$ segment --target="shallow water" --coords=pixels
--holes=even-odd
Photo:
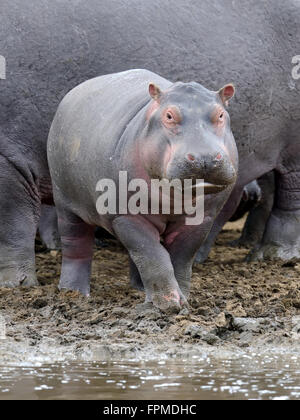
[[[300,359],[297,355],[291,356],[273,355],[264,357],[254,354],[242,356],[238,358],[224,360],[207,356],[194,361],[174,361],[142,362],[138,361],[122,362],[82,363],[59,363],[50,365],[12,366],[0,366],[0,400],[11,399],[187,399],[300,399]]]

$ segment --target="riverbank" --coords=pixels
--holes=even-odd
[[[281,262],[245,263],[244,259],[248,249],[228,247],[228,243],[238,237],[242,226],[240,223],[228,224],[218,239],[208,261],[194,268],[191,292],[189,313],[185,310],[176,315],[167,316],[149,304],[145,306],[143,293],[132,289],[129,285],[127,254],[116,241],[109,241],[109,247],[96,250],[93,267],[91,298],[86,298],[75,292],[59,292],[57,288],[60,269],[61,256],[59,252],[39,249],[37,253],[37,272],[41,286],[30,289],[0,289],[0,311],[6,322],[6,339],[0,341],[0,364],[35,362],[50,363],[57,361],[88,360],[116,360],[136,358],[142,360],[173,358],[195,358],[203,352],[224,358],[226,352],[237,357],[248,352],[275,352],[300,353],[300,289],[299,285],[300,265],[296,262],[285,264]]]

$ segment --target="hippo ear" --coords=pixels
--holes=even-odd
[[[151,97],[155,100],[158,100],[160,97],[162,93],[159,87],[153,83],[150,83],[149,86],[149,93]]]
[[[228,101],[234,96],[235,92],[235,88],[233,84],[228,84],[226,85],[218,91],[218,93],[223,103],[223,104],[228,105]]]

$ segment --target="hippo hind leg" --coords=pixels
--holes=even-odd
[[[266,227],[266,225],[272,209],[274,201],[274,188],[275,184],[274,175],[273,171],[264,175],[258,179],[258,183],[261,189],[261,199],[257,205],[250,210],[243,229],[241,236],[230,244],[232,246],[251,248],[258,245],[261,241]]]
[[[33,190],[33,187],[19,170],[8,160],[4,157],[0,155],[0,195],[1,199],[0,214],[1,223],[0,224],[0,287],[32,286],[38,284],[35,271],[35,239],[40,212],[40,200],[37,192]]]
[[[61,237],[62,253],[62,264],[59,289],[77,290],[86,296],[89,296],[90,292],[90,284],[91,266],[93,254],[94,236],[94,227],[87,224],[80,218],[74,214],[65,210],[61,210],[57,207],[59,233]]]
[[[247,259],[251,261],[267,259],[276,259],[289,260],[295,258],[300,259],[300,170],[288,171],[283,171],[283,170],[276,172],[275,180],[276,194],[273,208],[269,218],[267,224],[261,243],[250,253]]]
[[[61,245],[60,243],[60,239],[58,231],[58,226],[56,210],[54,206],[46,205],[42,205],[41,214],[38,230],[39,230],[40,237],[43,243],[48,249],[53,250],[60,249]]]
[[[142,291],[144,291],[144,286],[139,272],[136,266],[131,257],[129,257],[130,276],[130,283],[133,288]]]

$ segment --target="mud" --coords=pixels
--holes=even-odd
[[[300,263],[266,262],[249,263],[243,262],[248,250],[243,248],[232,248],[227,245],[239,236],[242,226],[241,222],[228,223],[219,237],[208,261],[203,265],[196,266],[193,273],[189,313],[186,309],[176,315],[165,315],[149,304],[145,305],[143,293],[132,289],[129,285],[127,254],[115,240],[109,240],[109,248],[96,249],[93,267],[91,298],[86,298],[75,292],[59,292],[57,288],[62,254],[55,251],[48,252],[37,243],[37,273],[41,286],[30,289],[0,289],[0,311],[6,322],[6,339],[0,341],[0,357],[2,364],[32,361],[48,362],[68,360],[98,360],[139,358],[143,359],[175,357],[192,358],[203,352],[223,355],[228,352],[237,356],[245,352],[254,350],[261,353],[278,350],[291,353],[300,351]]]

